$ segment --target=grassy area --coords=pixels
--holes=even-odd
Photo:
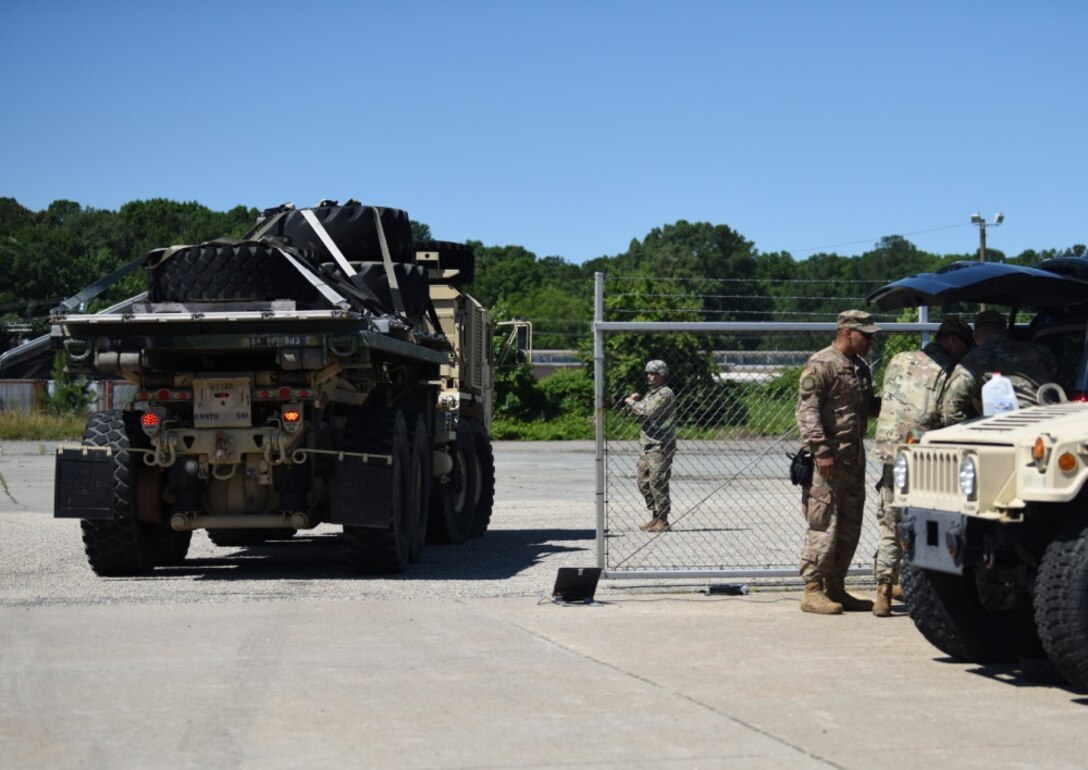
[[[63,415],[55,415],[42,412],[32,413],[10,410],[0,410],[0,440],[78,440],[83,434],[87,415],[74,413]]]

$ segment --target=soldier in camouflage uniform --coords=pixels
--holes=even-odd
[[[912,431],[918,434],[941,427],[940,405],[951,374],[956,364],[974,344],[972,329],[958,317],[948,316],[943,320],[933,341],[920,350],[907,351],[895,355],[885,369],[881,408],[877,424],[871,456],[884,465],[880,484],[879,539],[874,562],[874,575],[878,585],[873,614],[879,617],[890,616],[894,586],[897,582],[902,551],[897,531],[902,509],[893,506],[892,469],[897,445],[905,441]]]
[[[879,410],[879,400],[874,398],[870,368],[864,358],[878,329],[869,313],[859,310],[848,310],[839,314],[837,335],[832,344],[808,358],[801,375],[796,413],[803,448],[815,455],[815,467],[812,484],[802,489],[802,511],[808,526],[799,570],[805,582],[805,594],[801,604],[802,611],[823,614],[840,614],[844,611],[869,611],[873,603],[846,594],[844,580],[860,537],[865,497],[865,459],[863,443],[869,416]]]
[[[667,365],[662,360],[650,360],[645,368],[649,389],[645,397],[636,392],[624,399],[626,405],[641,424],[641,452],[637,468],[637,483],[651,514],[651,519],[639,526],[641,530],[651,532],[663,532],[669,529],[668,519],[671,507],[669,485],[671,466],[676,444],[674,421],[675,409],[675,394],[665,383],[668,371]]]
[[[977,314],[975,326],[975,340],[978,346],[960,361],[951,375],[941,409],[942,425],[949,425],[982,415],[981,388],[994,372],[999,372],[1012,382],[1020,407],[1038,405],[1037,392],[1041,385],[1056,380],[1058,366],[1049,348],[1009,337],[1005,318],[997,311],[987,310]]]

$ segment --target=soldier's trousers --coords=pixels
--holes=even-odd
[[[821,476],[818,469],[814,472],[813,483],[802,490],[802,511],[808,525],[801,560],[800,573],[806,582],[821,578],[844,576],[852,561],[860,536],[863,522],[865,495],[865,467],[863,462],[856,466],[847,465],[836,458],[835,474],[830,482]]]
[[[658,445],[643,449],[637,465],[637,484],[653,517],[667,520],[671,507],[669,485],[674,445]]]
[[[901,509],[891,505],[894,499],[892,465],[886,463],[883,467],[880,504],[878,512],[879,536],[877,548],[874,559],[874,575],[878,583],[898,583],[902,549],[898,536],[897,528],[901,518]]]

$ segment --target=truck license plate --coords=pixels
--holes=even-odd
[[[219,427],[249,427],[251,423],[251,386],[248,378],[225,378],[221,379],[194,379],[195,398],[194,409],[194,424],[196,428]]]

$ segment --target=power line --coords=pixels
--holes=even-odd
[[[887,236],[881,236],[879,237],[866,239],[801,249],[786,249],[790,254],[820,251],[824,249],[828,249],[867,243],[871,244],[876,242]],[[970,222],[966,224],[956,224],[921,230],[900,234],[904,237],[970,226]]]

